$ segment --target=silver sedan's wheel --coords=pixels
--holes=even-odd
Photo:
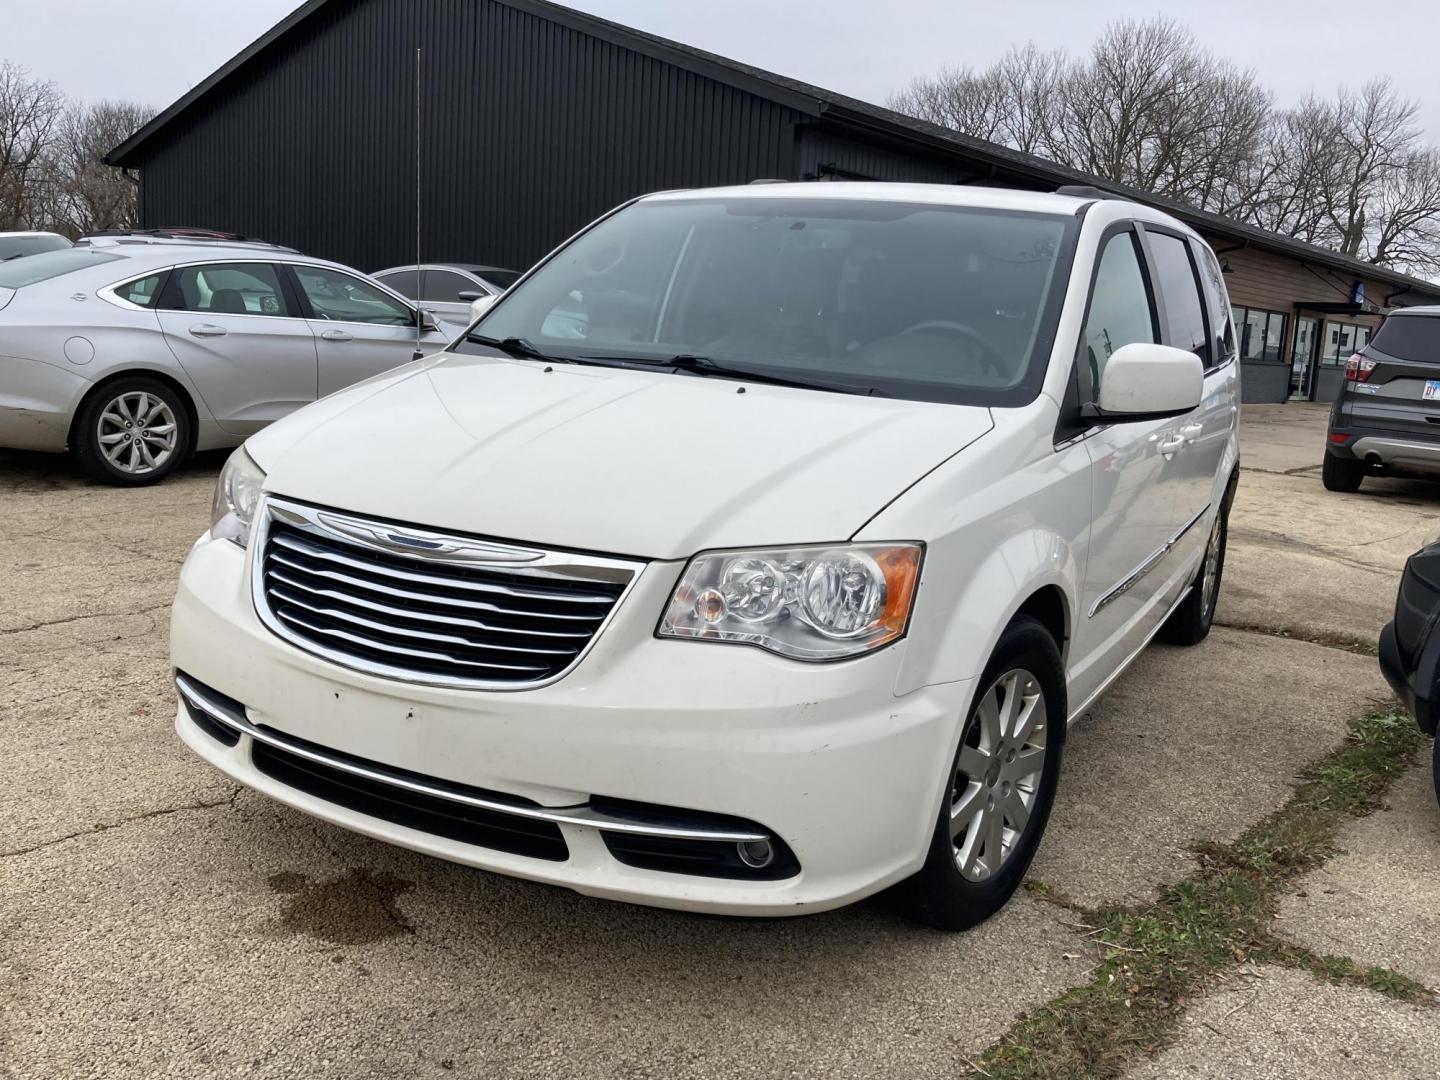
[[[966,879],[980,883],[998,873],[1013,853],[1028,824],[1043,780],[1047,754],[1048,718],[1044,695],[1035,675],[1021,667],[1001,673],[979,701],[959,752],[950,801],[950,829],[955,865]]]
[[[122,473],[140,477],[164,468],[176,454],[179,443],[179,427],[172,407],[159,397],[143,390],[134,390],[118,394],[102,409],[96,423],[95,437],[97,445],[110,465]]]

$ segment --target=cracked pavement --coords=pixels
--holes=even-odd
[[[13,584],[0,608],[0,751],[8,765],[0,818],[0,1076],[521,1077],[924,1077],[958,1075],[1021,1015],[1085,980],[1094,961],[1070,910],[1026,893],[974,933],[940,936],[896,920],[875,903],[797,920],[733,921],[629,907],[453,866],[324,825],[231,784],[183,748],[173,734],[165,616],[181,559],[207,523],[211,485],[223,456],[204,457],[163,486],[126,492],[93,486],[56,458],[0,452],[0,575]],[[1072,732],[1058,804],[1031,878],[1083,904],[1146,901],[1194,867],[1191,840],[1228,841],[1285,800],[1296,772],[1342,739],[1345,721],[1389,700],[1373,659],[1357,652],[1387,618],[1400,565],[1440,508],[1440,489],[1382,480],[1349,497],[1323,493],[1317,475],[1323,413],[1246,410],[1244,463],[1217,631],[1198,649],[1152,648]],[[1246,988],[1256,999],[1236,1012],[1226,989],[1194,1004],[1177,1043],[1135,1076],[1346,1076],[1429,1068],[1440,1056],[1440,1029],[1430,1012],[1291,972],[1265,972]],[[1356,823],[1351,846],[1288,899],[1276,930],[1314,949],[1387,965],[1434,986],[1433,905],[1440,814],[1420,779],[1407,778],[1388,811]]]

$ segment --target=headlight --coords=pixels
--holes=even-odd
[[[658,636],[753,644],[796,660],[821,661],[854,656],[883,646],[904,635],[918,578],[922,549],[919,544],[861,544],[851,545],[704,553],[693,558],[683,573],[658,630]]]
[[[227,461],[218,479],[213,499],[211,537],[229,539],[243,547],[247,542],[265,477],[264,473],[250,458],[243,447],[236,450]]]

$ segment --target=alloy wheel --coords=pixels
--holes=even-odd
[[[995,875],[1014,852],[1027,827],[1042,782],[1047,752],[1047,709],[1038,679],[1028,670],[1016,668],[1001,674],[983,695],[973,713],[958,756],[950,803],[950,832],[956,865],[966,879],[979,883]]]
[[[1222,526],[1222,517],[1217,513],[1210,535],[1205,555],[1202,581],[1201,608],[1201,618],[1208,617],[1214,604],[1219,573]]]
[[[97,422],[96,435],[97,442],[108,463],[118,471],[133,475],[143,475],[163,467],[176,452],[179,434],[176,418],[170,406],[161,398],[145,391],[129,391],[116,396],[101,413]]]

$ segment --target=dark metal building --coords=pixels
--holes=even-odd
[[[1273,289],[1260,301],[1237,294],[1237,327],[1258,326],[1246,399],[1283,400],[1295,390],[1314,397],[1325,353],[1308,335],[1300,356],[1300,308],[1356,295],[1352,321],[1358,326],[1392,303],[1437,302],[1440,287],[1242,224],[1111,184],[1040,159],[540,0],[310,0],[109,154],[108,163],[139,172],[141,220],[148,226],[193,225],[255,235],[368,270],[414,261],[418,204],[422,258],[525,267],[601,212],[647,191],[774,179],[856,179],[989,184],[1041,189],[1082,182],[1167,209],[1206,234],[1218,250],[1245,251],[1248,267],[1284,266],[1317,295],[1288,297],[1294,307],[1277,312]]]

